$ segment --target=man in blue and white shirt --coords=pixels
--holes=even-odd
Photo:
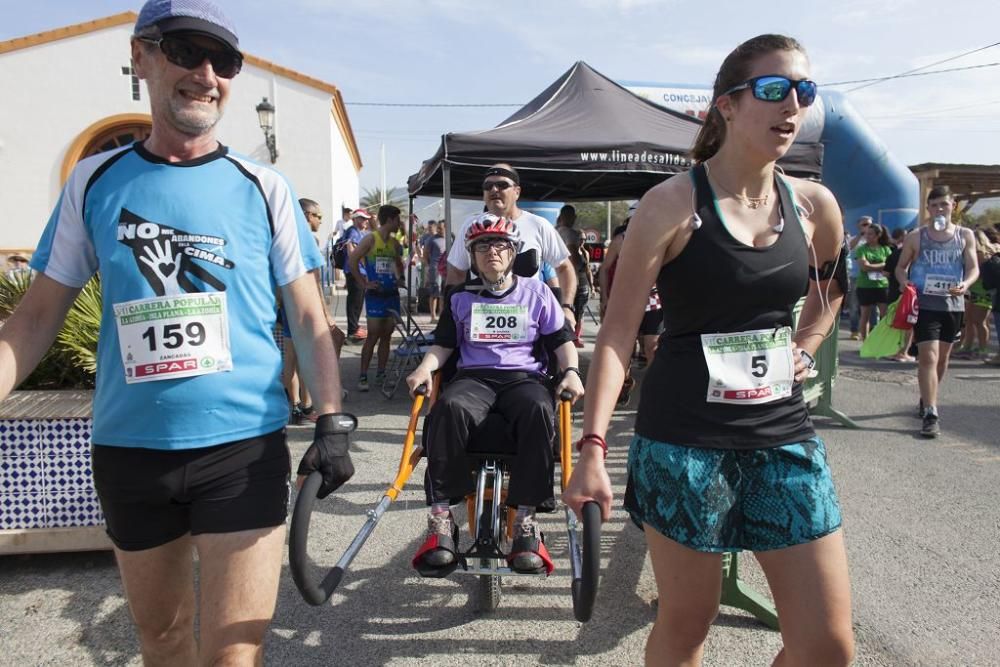
[[[341,388],[332,339],[312,271],[323,263],[291,187],[279,173],[230,152],[214,135],[242,62],[235,28],[217,7],[204,0],[149,0],[140,11],[130,45],[137,76],[147,81],[153,126],[148,140],[82,160],[68,179],[31,263],[38,275],[20,305],[0,331],[0,399],[30,373],[54,339],[77,293],[96,272],[101,272],[103,305],[93,417],[93,476],[147,664],[259,663],[267,621],[273,615],[283,550],[290,465],[284,430],[289,410],[281,385],[281,355],[272,336],[276,312],[275,287],[280,290],[305,380],[320,415],[314,440],[298,473],[324,472],[323,496],[354,474],[346,447],[355,419],[340,412]],[[193,633],[196,606],[191,549],[198,550],[200,575],[200,642]]]

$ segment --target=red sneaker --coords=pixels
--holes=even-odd
[[[458,538],[458,529],[453,520],[450,512],[436,514],[432,513],[428,517],[428,532],[427,537],[412,559],[412,566],[426,576],[427,571],[439,570],[452,567],[456,564],[456,550]]]
[[[554,565],[546,549],[540,529],[534,517],[528,515],[518,524],[514,526],[514,536],[510,553],[507,557],[507,561],[512,570],[524,574],[550,574],[554,569]]]

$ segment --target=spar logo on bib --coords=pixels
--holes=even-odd
[[[171,375],[182,372],[195,371],[199,370],[199,364],[197,359],[193,358],[174,360],[167,362],[161,362],[145,364],[136,366],[135,371],[136,377],[143,378],[150,378],[154,376],[165,375]]]

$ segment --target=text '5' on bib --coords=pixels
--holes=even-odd
[[[794,373],[794,364],[792,352],[792,331],[788,326],[775,329],[766,329],[720,334],[702,334],[701,339],[709,377],[706,400],[713,403],[748,405],[767,403],[785,398],[791,395]]]

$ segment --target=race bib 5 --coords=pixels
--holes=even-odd
[[[703,352],[708,370],[709,380],[706,400],[710,402],[749,405],[767,403],[790,396],[794,377],[794,364],[792,352],[792,330],[786,326],[778,329],[766,329],[724,334],[705,334],[701,336]]]

